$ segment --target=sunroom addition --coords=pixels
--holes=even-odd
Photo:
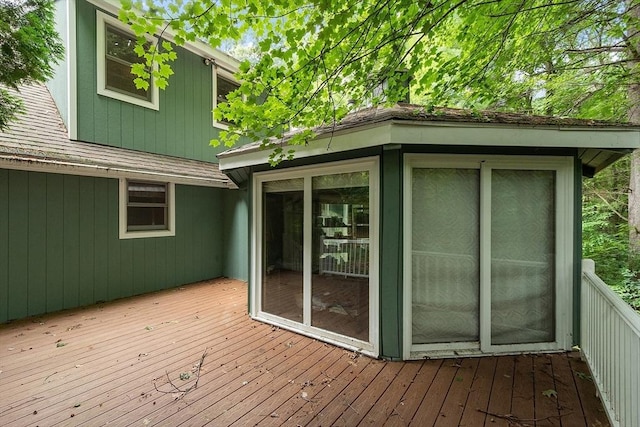
[[[626,125],[495,113],[474,113],[444,109],[434,111],[411,105],[399,105],[392,108],[374,108],[351,114],[341,123],[318,130],[319,136],[304,146],[294,147],[296,159],[273,168],[268,165],[269,150],[262,150],[257,142],[219,154],[221,170],[250,192],[252,203],[252,246],[251,315],[256,318],[370,355],[396,359],[568,350],[579,342],[580,284],[580,185],[582,176],[591,176],[640,144],[638,129]]]

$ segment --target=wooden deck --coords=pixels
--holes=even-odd
[[[364,425],[469,426],[601,426],[608,424],[585,364],[574,354],[496,357],[417,361],[405,363],[375,360],[249,319],[246,313],[247,289],[242,282],[220,279],[171,290],[0,325],[0,426],[150,425],[273,426],[277,425],[348,426]]]

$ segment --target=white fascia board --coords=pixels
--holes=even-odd
[[[230,188],[229,182],[213,178],[192,177],[176,174],[131,169],[69,162],[63,162],[45,159],[34,159],[20,158],[16,156],[10,156],[0,155],[0,169],[7,169],[59,174],[106,178],[121,178],[160,181],[172,182],[178,184],[209,187],[226,188]]]
[[[236,59],[221,50],[213,48],[204,42],[197,40],[195,41],[187,41],[182,47],[191,52],[201,57],[215,59],[220,65],[232,70],[237,70],[239,66],[240,62]],[[119,0],[87,0],[88,2],[101,9],[112,14],[117,17],[120,9],[121,9],[121,4]],[[163,34],[163,39],[174,42],[174,35],[172,29],[168,27]]]
[[[353,130],[344,131],[331,135],[323,135],[305,145],[295,146],[285,146],[284,150],[291,149],[295,150],[294,159],[299,159],[347,151],[384,145],[390,143],[391,127],[391,121],[367,127],[359,127],[355,133]],[[273,152],[273,149],[263,150],[258,149],[235,155],[219,157],[219,167],[221,171],[229,170],[241,167],[263,164],[268,164],[269,155]]]
[[[391,133],[391,142],[406,144],[487,146],[496,147],[539,147],[572,148],[627,149],[633,149],[640,148],[640,131],[632,128],[616,127],[585,128],[550,126],[527,126],[492,125],[469,123],[444,123],[395,121]]]
[[[350,129],[332,135],[324,135],[304,146],[294,146],[296,159],[388,144],[503,147],[628,149],[640,149],[640,131],[632,128],[616,127],[585,128],[550,126],[505,125],[470,123],[423,122],[393,121],[389,121]],[[250,150],[245,153],[241,152],[227,156],[219,156],[220,171],[268,163],[268,158],[273,150]]]

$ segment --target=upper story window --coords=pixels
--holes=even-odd
[[[214,65],[213,78],[213,109],[215,110],[219,104],[227,102],[227,96],[232,92],[239,88],[240,84],[235,79],[231,73]],[[230,123],[224,120],[218,120],[214,118],[214,126],[221,128],[226,129]]]
[[[97,10],[97,90],[98,94],[155,110],[159,110],[157,86],[150,82],[149,90],[137,89],[134,82],[136,76],[131,73],[131,65],[144,61],[134,51],[136,40],[135,35],[129,31],[125,25],[116,19]]]
[[[140,181],[121,179],[120,184],[120,238],[154,237],[171,236],[175,235],[175,200],[174,191],[175,187],[174,183]]]

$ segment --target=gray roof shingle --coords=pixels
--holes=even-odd
[[[53,171],[61,173],[95,176],[111,176],[115,177],[130,176],[187,184],[220,187],[234,187],[230,180],[220,171],[217,164],[194,160],[78,141],[69,140],[67,131],[48,89],[43,85],[29,85],[20,88],[19,92],[11,91],[23,99],[26,112],[5,131],[0,133],[0,167],[19,169]]]

